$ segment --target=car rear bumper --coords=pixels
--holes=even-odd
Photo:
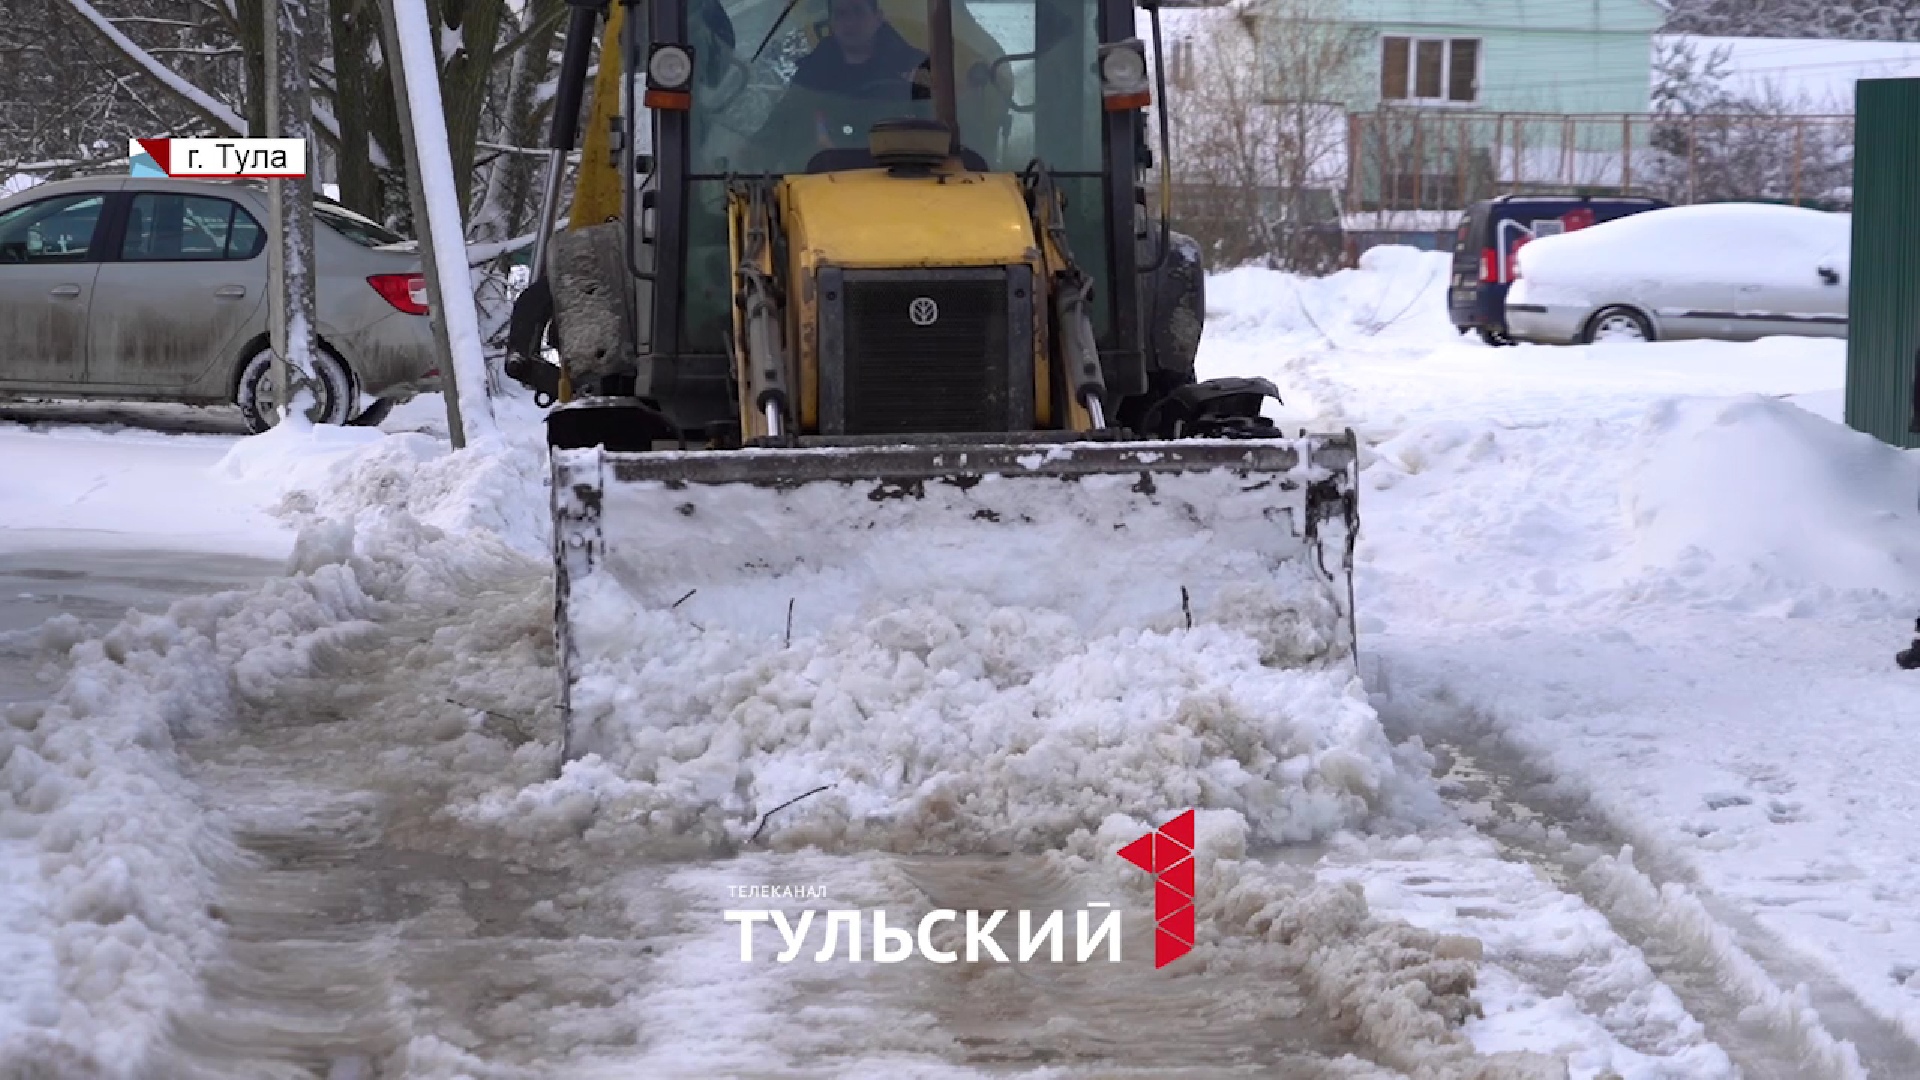
[[[429,318],[395,312],[351,333],[342,335],[337,342],[359,380],[361,392],[367,398],[381,397],[402,400],[415,395],[440,389],[435,343]]]
[[[1586,309],[1572,306],[1519,303],[1508,303],[1505,308],[1508,333],[1517,340],[1545,344],[1570,344],[1578,341],[1588,313]]]
[[[1463,330],[1483,328],[1497,330],[1505,328],[1504,307],[1509,286],[1504,284],[1477,283],[1469,285],[1452,285],[1449,289],[1449,312],[1452,323],[1457,329]]]

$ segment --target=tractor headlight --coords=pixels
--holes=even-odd
[[[664,45],[654,49],[649,59],[647,69],[650,82],[654,88],[665,90],[684,90],[691,80],[693,69],[693,60],[688,50],[678,45]]]
[[[1099,54],[1099,69],[1103,94],[1108,109],[1137,108],[1150,104],[1151,98],[1144,46],[1137,38],[1125,41],[1102,45]]]
[[[1130,92],[1145,88],[1147,83],[1147,66],[1141,42],[1134,40],[1112,44],[1101,47],[1100,70],[1104,89],[1110,92],[1117,91]]]

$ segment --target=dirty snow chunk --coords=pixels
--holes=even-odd
[[[1641,565],[1690,576],[1718,574],[1789,585],[1801,591],[1876,592],[1910,605],[1920,593],[1920,454],[1904,452],[1787,403],[1755,395],[1731,401],[1668,402],[1652,411],[1641,429],[1634,474],[1625,493]]]
[[[597,805],[598,828],[699,836],[716,846],[741,838],[774,806],[824,784],[832,788],[780,814],[766,832],[772,843],[846,849],[969,851],[1044,849],[1111,814],[1145,807],[1226,806],[1245,812],[1262,840],[1307,840],[1359,823],[1401,783],[1388,746],[1356,683],[1338,667],[1277,670],[1263,665],[1257,640],[1222,626],[1080,637],[1055,614],[964,601],[912,606],[781,645],[697,630],[677,612],[641,611],[605,579],[576,596],[585,656],[573,702],[604,755],[574,763],[559,780],[476,806],[471,812],[508,830],[561,834],[586,824],[576,815]]]

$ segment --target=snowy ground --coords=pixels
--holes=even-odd
[[[285,560],[287,575],[96,630],[68,619],[9,638],[19,663],[49,667],[48,704],[14,707],[0,735],[0,781],[21,808],[2,827],[0,1072],[34,1062],[53,1076],[1142,1076],[1678,1078],[1920,1076],[1920,850],[1905,836],[1920,789],[1900,721],[1920,717],[1920,685],[1889,662],[1920,600],[1920,456],[1883,449],[1835,424],[1844,345],[1814,341],[1490,350],[1453,334],[1443,315],[1444,259],[1388,250],[1325,282],[1243,270],[1214,279],[1203,375],[1267,374],[1281,386],[1290,424],[1356,428],[1367,442],[1359,587],[1363,687],[1327,671],[1267,669],[1252,643],[1217,625],[1087,639],[1030,612],[915,609],[759,656],[646,619],[632,629],[676,673],[657,700],[674,727],[627,723],[627,742],[558,780],[542,458],[530,408],[508,409],[504,443],[449,457],[428,400],[398,411],[383,430],[233,437],[0,427],[8,458],[35,461],[0,485],[0,560],[58,544],[245,552]],[[739,963],[730,885],[817,885],[831,907],[1055,910],[1111,898],[1129,912],[1125,966],[888,965]],[[1145,882],[1111,852],[1183,805],[1201,805],[1200,947],[1165,972],[1149,966]],[[779,812],[755,841],[759,816],[825,775],[837,788]]]

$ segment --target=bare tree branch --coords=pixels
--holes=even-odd
[[[208,121],[234,135],[246,135],[249,127],[234,111],[173,71],[129,38],[96,10],[88,0],[64,0],[67,5],[98,32],[101,37],[119,53],[188,107]]]

